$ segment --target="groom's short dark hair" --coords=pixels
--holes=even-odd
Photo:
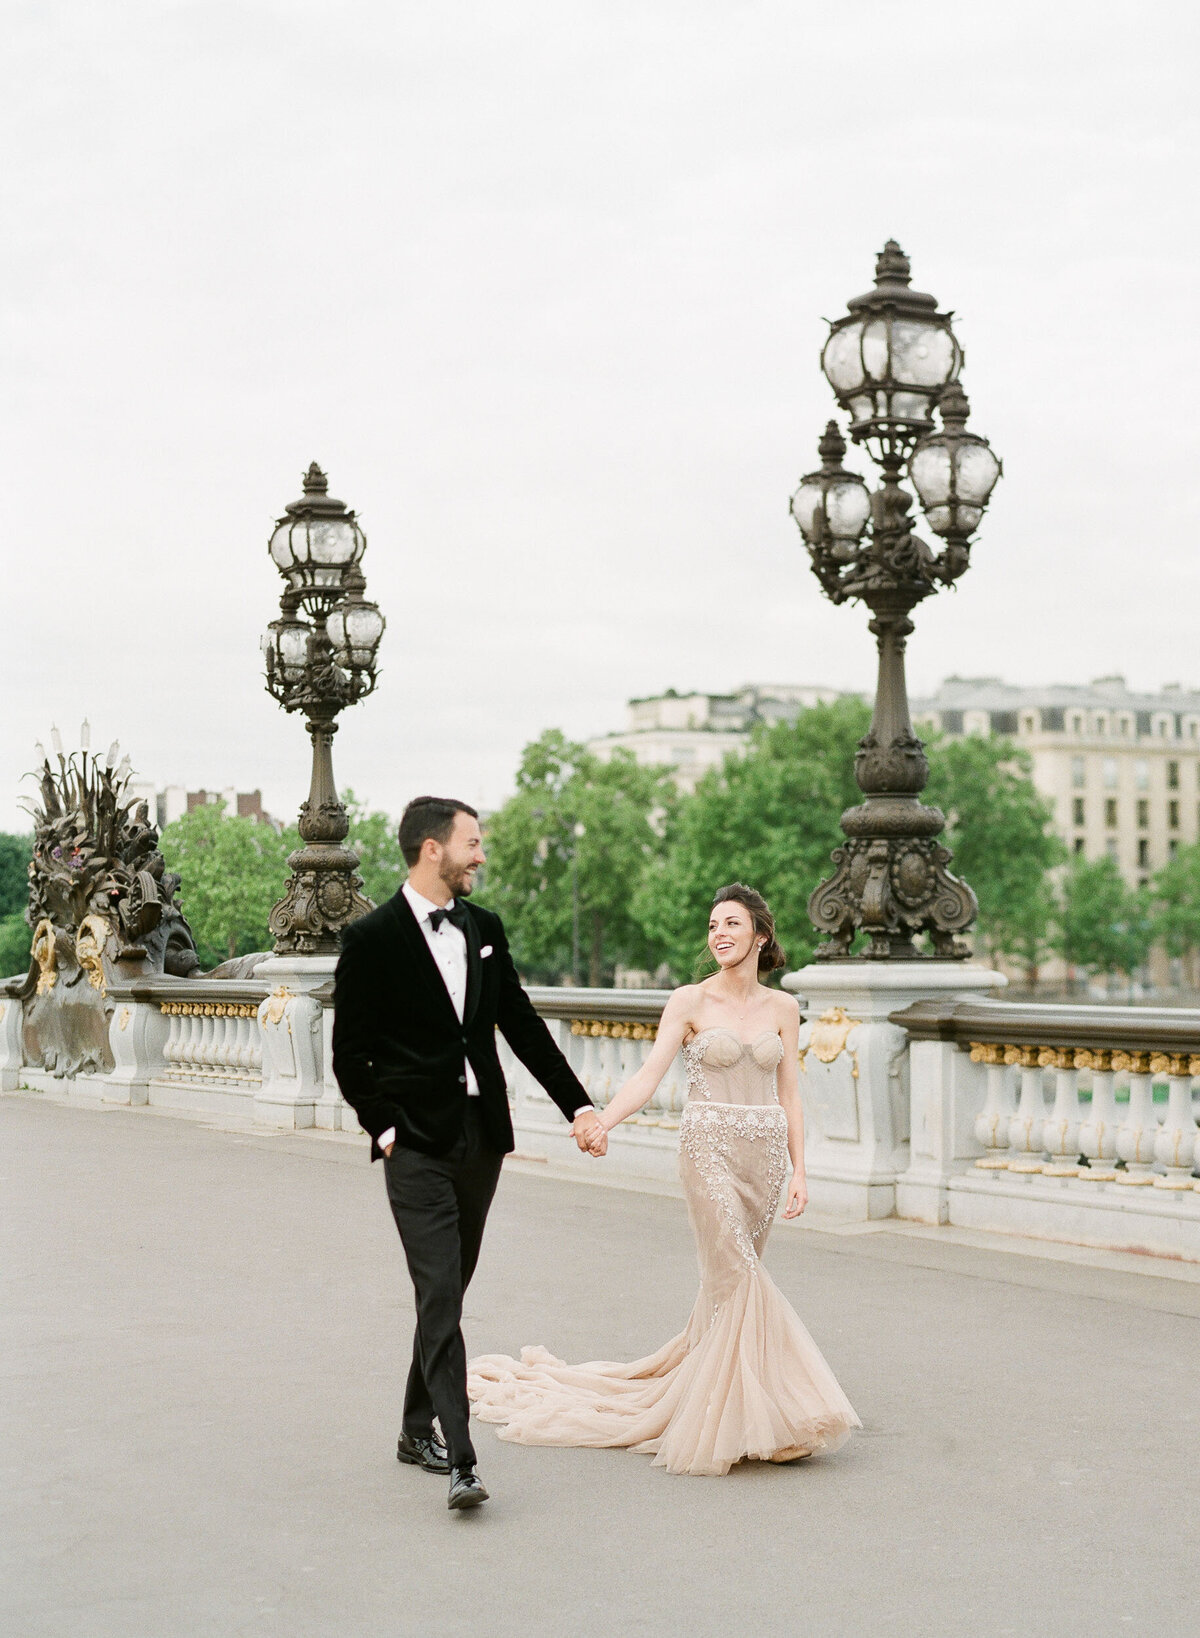
[[[414,798],[405,808],[400,823],[398,837],[400,849],[407,865],[412,866],[418,861],[423,842],[430,838],[444,845],[449,838],[457,815],[463,813],[477,819],[478,811],[464,802],[427,795]]]

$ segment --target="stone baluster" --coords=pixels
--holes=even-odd
[[[182,1051],[183,1018],[175,1003],[165,1003],[163,1008],[168,1020],[167,1036],[163,1051],[165,1077],[173,1077],[179,1075]]]
[[[1042,1069],[1039,1065],[1039,1048],[1024,1046],[1006,1046],[1005,1051],[1005,1064],[1019,1066],[1021,1072],[1019,1103],[1009,1125],[1010,1152],[1008,1170],[1017,1174],[1041,1173],[1043,1162],[1042,1130],[1045,1117]]]
[[[244,1005],[239,1004],[230,1010],[229,1024],[231,1033],[230,1062],[230,1073],[240,1082],[249,1079],[249,1038]]]
[[[984,1108],[974,1121],[974,1134],[987,1151],[986,1155],[976,1158],[975,1167],[982,1169],[1006,1169],[1009,1163],[1011,1121],[1015,1111],[1012,1094],[1011,1071],[1005,1062],[1005,1048],[996,1044],[971,1043],[970,1057],[973,1062],[985,1065],[986,1093]]]
[[[185,1003],[186,1010],[180,1020],[181,1032],[178,1071],[182,1078],[192,1078],[197,1071],[200,1021],[191,1005]]]
[[[1129,1069],[1130,1093],[1126,1116],[1119,1126],[1117,1137],[1117,1153],[1125,1163],[1125,1170],[1118,1172],[1116,1182],[1132,1186],[1148,1186],[1153,1184],[1154,1148],[1158,1127],[1153,1101],[1153,1080],[1150,1070],[1150,1054],[1146,1052],[1117,1052],[1112,1055],[1113,1069],[1119,1072]]]
[[[251,1007],[247,1013],[246,1024],[248,1043],[246,1058],[247,1079],[261,1081],[262,1069],[262,1036],[257,1007]]]
[[[1042,1169],[1045,1175],[1066,1177],[1079,1175],[1079,1141],[1082,1113],[1078,1092],[1078,1072],[1075,1066],[1075,1051],[1071,1048],[1059,1049],[1041,1049],[1038,1062],[1044,1067],[1053,1067],[1056,1073],[1054,1106],[1043,1124],[1042,1143],[1049,1157]]]
[[[1116,1104],[1111,1051],[1105,1050],[1076,1051],[1076,1065],[1091,1069],[1091,1102],[1081,1124],[1079,1136],[1080,1153],[1087,1159],[1088,1165],[1080,1174],[1096,1181],[1113,1181],[1118,1175],[1114,1165],[1119,1117]]]
[[[1196,1157],[1197,1129],[1192,1100],[1193,1063],[1200,1068],[1200,1060],[1185,1054],[1154,1054],[1151,1059],[1151,1071],[1157,1073],[1168,1072],[1168,1107],[1165,1119],[1155,1138],[1154,1153],[1156,1161],[1165,1167],[1165,1176],[1155,1177],[1153,1186],[1167,1190],[1190,1190],[1192,1186],[1192,1168]]]
[[[233,1008],[227,1005],[218,1006],[214,1024],[214,1067],[217,1074],[224,1080],[232,1080],[234,1073],[232,1058],[233,1052],[235,1019],[231,1016]]]
[[[201,1031],[197,1056],[199,1074],[205,1078],[212,1078],[214,1074],[214,1054],[215,1036],[217,1020],[214,1016],[215,1010],[213,1004],[205,1003],[200,1009],[203,1015],[200,1021]]]
[[[601,1054],[603,1038],[594,1024],[589,1026],[583,1037],[583,1052],[582,1069],[579,1077],[590,1097],[594,1097],[592,1088],[601,1082],[603,1070]]]

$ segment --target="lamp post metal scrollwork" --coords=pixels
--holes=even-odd
[[[301,805],[298,828],[305,845],[288,858],[292,872],[283,898],[272,908],[269,921],[277,955],[330,955],[339,952],[341,928],[373,907],[361,892],[357,855],[342,845],[350,827],[334,783],[331,750],[338,713],[373,691],[377,680],[377,653],[386,623],[377,606],[364,598],[366,583],[359,564],[367,543],[353,512],[328,494],[327,478],[314,461],[305,475],[303,498],[287,506],[271,537],[269,551],[285,581],[278,620],[272,621],[263,639],[267,689],[287,712],[303,711],[314,750],[309,798]]]
[[[832,603],[860,600],[869,606],[880,659],[872,724],[857,750],[854,775],[866,801],[841,815],[847,842],[833,853],[835,872],[809,898],[809,917],[826,938],[817,958],[848,959],[856,933],[869,935],[865,958],[903,960],[921,958],[913,937],[927,932],[935,959],[959,959],[970,953],[959,937],[974,921],[978,905],[971,887],[948,871],[951,853],[938,839],[946,823],[941,811],[918,800],[929,775],[923,745],[914,732],[907,697],[904,655],[913,609],[921,600],[956,580],[969,566],[970,543],[1002,468],[985,439],[965,430],[969,406],[958,381],[964,354],[951,328],[952,314],[939,312],[934,298],[909,288],[909,260],[892,240],[877,259],[875,289],[848,302],[848,314],[833,322],[820,361],[841,408],[849,414],[851,438],[866,447],[883,476],[876,491],[842,465],[847,447],[836,422],[830,420],[818,446],[822,466],[802,479],[790,507],[806,543],[817,579]],[[913,500],[899,482],[906,468],[932,531],[946,542],[936,555],[915,533],[908,514]],[[935,430],[934,407],[943,425]]]

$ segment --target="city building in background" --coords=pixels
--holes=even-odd
[[[934,695],[912,702],[916,726],[948,734],[1006,734],[1031,754],[1035,786],[1053,804],[1054,826],[1071,851],[1092,860],[1108,853],[1131,885],[1142,885],[1185,844],[1195,843],[1200,835],[1200,692],[1172,684],[1155,693],[1133,693],[1122,676],[1112,675],[1085,685],[1016,686],[995,678],[947,678]]]
[[[159,829],[201,806],[223,801],[226,816],[249,817],[257,822],[269,824],[279,832],[283,825],[263,808],[261,790],[240,793],[231,787],[216,791],[200,790],[192,792],[181,786],[172,785],[159,788],[151,781],[130,780],[130,795],[147,803],[149,813]]]
[[[666,765],[675,770],[676,783],[690,793],[709,768],[719,766],[728,752],[742,752],[756,723],[794,722],[802,710],[841,698],[844,691],[822,686],[749,684],[729,694],[712,694],[700,692],[679,693],[671,688],[662,694],[629,700],[627,729],[588,741],[588,749],[606,761],[616,749],[630,750],[640,765]]]

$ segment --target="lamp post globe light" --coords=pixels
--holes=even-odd
[[[287,506],[271,537],[269,551],[285,582],[278,619],[271,622],[262,642],[268,690],[287,712],[303,711],[312,743],[312,768],[309,798],[301,805],[298,828],[305,845],[288,858],[292,875],[268,919],[276,956],[327,956],[339,953],[341,928],[373,907],[361,892],[357,855],[343,846],[350,822],[334,785],[331,750],[338,713],[373,691],[377,680],[377,653],[386,623],[377,606],[365,599],[366,584],[360,565],[366,542],[353,511],[329,495],[326,476],[314,461],[303,478],[303,497]]]
[[[875,491],[842,464],[847,447],[836,421],[830,420],[818,445],[821,467],[803,478],[790,503],[821,588],[834,604],[857,599],[868,606],[880,658],[872,724],[857,749],[854,777],[866,800],[841,815],[847,842],[833,853],[834,873],[809,898],[809,919],[827,937],[816,958],[847,960],[856,933],[868,934],[865,959],[920,959],[914,936],[928,933],[934,959],[961,959],[969,953],[959,937],[974,921],[978,902],[969,886],[947,870],[952,854],[938,839],[946,823],[941,811],[918,800],[928,778],[928,764],[910,717],[905,678],[905,640],[914,628],[908,616],[917,603],[968,569],[971,540],[1002,470],[986,439],[966,430],[969,406],[958,380],[964,354],[951,328],[952,314],[939,312],[934,298],[909,288],[910,264],[897,243],[889,241],[877,260],[875,289],[848,302],[848,313],[832,323],[820,360],[856,443],[865,446],[883,476]],[[906,469],[932,531],[946,543],[938,554],[916,535],[908,515],[913,499],[900,482]]]

